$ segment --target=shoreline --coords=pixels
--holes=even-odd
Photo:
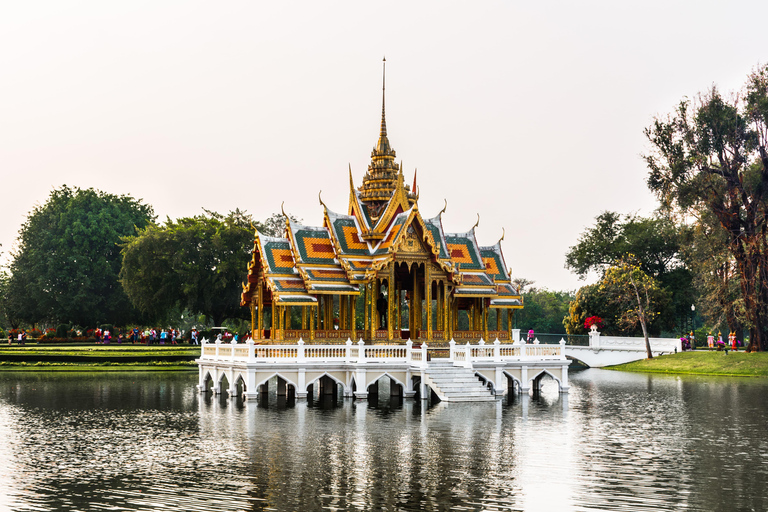
[[[694,375],[728,377],[752,377],[763,378],[768,377],[768,352],[749,353],[729,351],[727,356],[723,351],[696,350],[692,352],[684,352],[676,354],[670,354],[619,365],[604,367],[610,370],[640,373],[648,373],[674,375]]]
[[[151,345],[115,344],[107,345],[85,344],[58,344],[54,345],[28,344],[10,346],[0,345],[0,371],[43,372],[57,371],[72,372],[158,371],[187,371],[198,370],[195,361],[200,355],[200,345]]]

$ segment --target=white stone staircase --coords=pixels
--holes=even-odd
[[[431,361],[425,371],[425,383],[432,388],[441,401],[452,402],[469,402],[494,401],[495,397],[491,392],[475,375],[474,371],[466,368],[453,366],[450,361]]]

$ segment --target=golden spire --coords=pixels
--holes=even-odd
[[[386,63],[386,59],[384,56],[383,61],[382,84],[382,115],[380,129],[380,136],[377,145],[376,150],[379,154],[384,155],[389,153],[391,149],[389,143],[387,135],[385,111],[385,83]]]
[[[371,161],[366,174],[363,178],[363,182],[360,188],[362,202],[373,207],[369,212],[372,219],[378,217],[377,210],[390,199],[396,188],[400,168],[395,161],[396,153],[391,147],[387,136],[385,104],[386,80],[386,59],[383,58],[382,87],[382,114],[379,138],[371,153]]]
[[[386,128],[385,111],[385,81],[386,63],[386,59],[384,56],[383,61],[382,88],[382,115],[380,131],[380,137],[386,138],[387,134]]]

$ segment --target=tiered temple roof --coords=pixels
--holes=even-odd
[[[447,309],[448,301],[477,304],[482,308],[515,309],[522,307],[522,297],[512,283],[501,248],[501,240],[492,246],[479,246],[475,236],[475,227],[464,233],[444,233],[441,211],[437,216],[425,220],[419,211],[415,172],[413,188],[406,185],[401,165],[395,162],[396,154],[388,139],[383,98],[379,139],[371,154],[371,161],[359,187],[355,188],[351,167],[349,171],[349,203],[347,215],[333,212],[320,200],[324,210],[322,226],[307,226],[287,219],[283,238],[269,237],[257,232],[251,261],[248,268],[248,282],[243,286],[242,305],[255,303],[260,286],[259,304],[316,306],[321,296],[359,296],[363,288],[373,282],[397,281],[397,265],[405,263],[409,271],[414,261],[429,266],[425,276],[437,275],[449,296],[442,297]],[[396,282],[392,290],[409,290],[407,283],[401,289]],[[432,281],[420,292],[429,295]]]

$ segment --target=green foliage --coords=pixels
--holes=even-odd
[[[670,303],[669,293],[661,287],[658,281],[644,272],[637,262],[632,260],[630,256],[607,270],[604,279],[600,282],[601,293],[605,294],[608,299],[609,304],[618,310],[617,324],[620,328],[637,330],[640,326],[646,341],[662,310]]]
[[[682,256],[683,249],[690,244],[691,230],[670,217],[659,214],[647,218],[634,215],[623,216],[613,212],[605,212],[596,217],[595,225],[580,235],[579,242],[566,253],[566,266],[584,279],[589,271],[596,272],[602,277],[610,266],[615,265],[630,254],[644,272],[658,280],[660,285],[671,293],[672,303],[662,313],[663,324],[671,328],[678,319],[683,321],[688,318],[690,305],[695,302],[696,294],[692,282],[693,277]],[[582,332],[584,328],[578,328],[574,322],[579,313],[567,321],[575,332]],[[594,295],[592,290],[585,293]],[[595,311],[589,305],[588,310]]]
[[[586,230],[580,237],[577,245],[572,247],[566,255],[566,266],[583,279],[590,270],[603,274],[606,269],[628,254],[633,254],[645,272],[658,277],[679,266],[680,262],[678,257],[683,234],[680,228],[669,217],[657,216],[647,218],[631,215],[622,216],[618,213],[606,211],[596,217],[595,226]]]
[[[67,338],[69,330],[72,328],[69,324],[59,324],[56,329],[56,337],[61,338]]]
[[[644,131],[653,148],[645,158],[649,168],[648,184],[667,208],[676,209],[688,215],[706,211],[720,224],[725,235],[726,246],[738,279],[746,324],[751,329],[750,348],[754,350],[768,350],[768,245],[765,241],[765,234],[768,229],[768,90],[768,66],[761,66],[749,76],[742,95],[725,99],[714,86],[694,101],[682,100],[674,113],[664,118],[658,118]]]
[[[135,236],[124,238],[122,249],[123,260],[120,280],[131,301],[138,309],[160,321],[175,309],[186,310],[211,317],[217,326],[227,318],[245,317],[250,313],[240,306],[241,283],[245,275],[253,244],[252,219],[244,213],[236,210],[224,216],[210,211],[198,216],[166,221],[164,225],[151,225],[143,229]]]
[[[10,278],[5,289],[4,302],[11,323],[72,322],[83,325],[109,320],[118,323],[125,323],[137,315],[117,281],[120,268],[120,256],[118,244],[123,237],[134,233],[136,228],[145,226],[153,217],[152,208],[128,196],[116,196],[91,189],[83,190],[65,186],[52,191],[47,201],[33,209],[20,229],[18,249],[13,255]]]
[[[603,332],[610,335],[635,336],[643,332],[638,312],[637,297],[632,283],[633,279],[639,287],[638,291],[644,301],[647,292],[649,304],[644,305],[643,309],[650,309],[644,319],[648,333],[657,336],[662,330],[670,328],[672,319],[664,312],[670,310],[671,297],[669,292],[661,286],[659,281],[648,275],[636,264],[629,263],[625,260],[620,260],[617,265],[608,268],[602,280],[597,283],[585,286],[579,289],[574,300],[570,303],[568,314],[563,321],[567,334],[586,334],[588,330],[584,328],[584,320],[590,316],[599,316],[604,319],[605,325]]]
[[[114,324],[103,324],[98,327],[101,329],[102,333],[106,331],[109,331],[111,336],[113,337],[117,334],[114,328]]]
[[[542,288],[531,287],[527,290],[523,290],[525,308],[515,311],[515,323],[526,331],[532,328],[537,333],[566,334],[563,322],[568,315],[569,305],[575,298],[573,292],[553,291]]]

